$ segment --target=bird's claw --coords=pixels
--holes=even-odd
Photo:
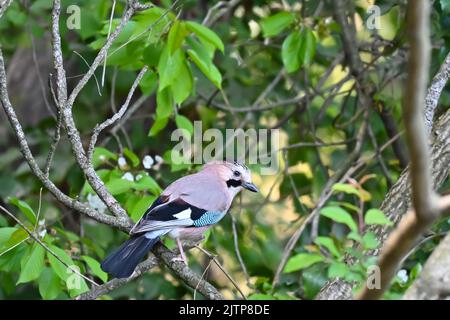
[[[188,264],[186,260],[183,256],[179,255],[181,256],[177,256],[171,259],[171,262],[183,262],[187,267],[188,265]]]

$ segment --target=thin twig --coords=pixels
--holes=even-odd
[[[116,0],[113,0],[113,3],[110,16],[108,32],[107,36],[107,40],[109,38],[111,33],[112,23],[113,18],[116,4]],[[104,87],[104,83],[105,79],[106,68],[107,56],[105,56],[102,73],[102,79],[101,84],[102,88]]]
[[[46,177],[44,173],[39,167],[33,155],[27,142],[25,134],[9,99],[6,80],[7,78],[2,51],[0,48],[0,100],[4,110],[19,144],[20,150],[33,173],[41,182],[55,197],[59,202],[100,222],[117,227],[123,230],[129,230],[133,225],[125,223],[126,221],[101,213],[93,209],[77,200],[70,197],[64,193],[50,180]]]
[[[250,279],[247,268],[240,252],[239,245],[239,240],[238,235],[236,223],[237,225],[237,223],[236,219],[233,214],[231,214],[232,226],[233,237],[234,249],[236,255],[243,272],[246,279],[247,285],[250,285]]]
[[[7,209],[0,205],[0,209],[6,214],[14,220],[23,229],[29,234],[29,236],[45,249],[46,251],[52,255],[60,262],[70,270],[74,273],[96,286],[99,286],[96,282],[92,280],[80,273],[75,269],[67,264],[51,249],[36,236],[33,231],[30,230],[18,219],[9,211]]]
[[[245,301],[247,299],[245,295],[239,287],[237,283],[235,281],[224,268],[219,262],[216,257],[216,256],[212,254],[206,250],[197,245],[195,247],[201,251],[208,256],[210,260],[214,262],[225,275],[232,283],[241,295]]]
[[[112,125],[121,119],[127,110],[132,97],[139,83],[149,68],[145,65],[139,73],[134,82],[127,96],[126,100],[122,106],[117,113],[116,113],[111,117],[95,127],[92,134],[88,150],[87,157],[88,161],[91,162],[96,142],[99,134],[106,128]]]
[[[74,50],[73,51],[74,53],[82,59],[82,60],[86,65],[89,69],[91,67],[85,58],[78,52]],[[101,89],[97,78],[94,72],[93,76],[96,83],[96,85],[99,96],[102,96],[101,91]]]
[[[369,110],[366,108],[365,119],[357,134],[356,142],[355,146],[346,163],[339,168],[327,182],[314,209],[302,223],[290,238],[284,248],[282,258],[277,268],[273,281],[272,286],[275,287],[279,284],[280,278],[286,264],[291,254],[291,253],[299,239],[305,229],[306,225],[313,221],[313,220],[331,196],[333,194],[332,189],[333,185],[342,179],[347,177],[352,168],[353,164],[357,161],[360,155],[366,134],[369,118]]]
[[[193,300],[197,300],[196,299],[197,290],[201,282],[201,280],[206,279],[206,275],[208,272],[212,264],[213,260],[211,258],[208,263],[208,264],[205,269],[201,275],[201,279],[200,280],[196,286],[194,290],[193,296]]]

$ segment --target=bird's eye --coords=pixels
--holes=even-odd
[[[240,172],[236,170],[236,171],[233,172],[234,176],[239,177],[241,173]]]

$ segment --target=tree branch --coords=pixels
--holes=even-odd
[[[420,177],[411,178],[425,185],[415,186],[416,192],[423,192],[415,201],[422,212],[430,212],[426,206],[433,206],[434,194],[432,190],[442,184],[449,174],[450,153],[450,131],[448,127],[450,123],[450,110],[437,121],[435,128],[435,140],[433,144],[431,155],[431,166],[423,159],[416,159],[415,167],[427,171],[431,167],[431,173],[422,181]],[[411,199],[409,170],[407,168],[402,174],[397,182],[390,190],[380,208],[396,225],[409,208]],[[316,299],[350,299],[352,284],[337,279],[328,283],[320,292]],[[431,125],[425,121],[426,129],[423,124],[423,113],[407,118],[414,123],[409,130],[417,128],[417,121],[422,121],[421,130],[419,140],[415,137],[409,138],[409,142],[412,147],[421,142],[421,146],[415,150],[415,155],[428,157],[427,149],[428,145],[424,129],[428,131]],[[409,94],[405,93],[406,99],[421,93],[411,92],[419,90],[418,85],[425,87],[427,70],[421,70],[425,75],[418,76],[415,72],[415,83],[409,85]],[[432,100],[435,109],[440,94],[433,94],[437,91],[429,89],[426,98],[423,97],[425,89],[423,89],[421,99],[412,106],[414,112],[420,111],[420,105],[423,105],[423,101]],[[450,74],[444,70],[448,70],[448,55],[436,78],[440,79],[438,80],[441,91]],[[385,243],[388,233],[388,227],[373,226],[368,229],[376,234],[381,244]],[[423,221],[428,221],[436,217],[438,211],[431,207],[431,215],[419,213]],[[416,50],[421,50],[418,54],[423,55],[422,50],[426,50],[426,44],[419,45],[415,42]],[[375,256],[381,251],[377,249],[368,253]],[[405,100],[405,108],[409,107],[410,101]],[[421,34],[421,38],[429,35]],[[419,41],[427,42],[426,38]],[[434,87],[434,79],[431,85]],[[428,61],[423,61],[427,65]],[[422,20],[421,24],[425,24]]]
[[[59,201],[68,207],[87,215],[95,220],[118,228],[122,230],[127,230],[132,226],[125,221],[105,214],[100,213],[81,202],[70,197],[63,193],[45,174],[39,167],[28,145],[25,134],[14,110],[9,99],[7,87],[6,73],[2,51],[0,50],[0,100],[11,126],[18,141],[20,150],[33,173],[41,182],[55,197]]]
[[[358,299],[379,299],[389,286],[390,282],[402,260],[414,246],[415,243],[427,228],[439,217],[441,210],[445,210],[450,204],[450,197],[443,198],[439,206],[437,205],[436,196],[432,187],[432,176],[430,170],[428,141],[423,116],[423,102],[425,98],[430,56],[429,23],[429,2],[425,0],[409,1],[407,13],[410,49],[407,72],[408,76],[404,96],[403,110],[406,135],[411,158],[410,169],[413,209],[408,213],[389,237],[384,246],[378,264],[380,268],[380,288],[370,288],[364,286],[362,292],[358,295]]]
[[[431,220],[426,224],[416,210],[410,210],[391,234],[383,247],[378,263],[380,270],[380,288],[368,288],[364,286],[363,290],[359,293],[357,298],[360,300],[371,300],[380,298],[385,290],[387,289],[398,268],[400,263],[415,245],[422,234],[426,231],[433,221]],[[450,196],[440,198],[437,207],[444,217],[450,212]]]
[[[132,1],[127,2],[127,7],[119,25],[115,30],[102,48],[86,74],[79,82],[67,99],[67,86],[64,68],[59,30],[60,0],[54,0],[54,6],[52,14],[52,38],[54,67],[56,71],[56,77],[57,97],[59,105],[61,109],[64,126],[76,160],[86,177],[89,183],[100,198],[114,215],[122,220],[128,220],[128,224],[132,223],[126,212],[106,188],[103,182],[97,174],[86,156],[82,141],[73,118],[72,107],[74,100],[79,92],[85,85],[103,59],[106,51],[128,21],[134,12]]]
[[[410,52],[408,62],[407,75],[408,73],[404,95],[403,111],[406,135],[410,156],[410,172],[413,196],[412,200],[416,213],[421,220],[429,220],[429,217],[435,215],[434,211],[435,195],[432,187],[429,158],[429,146],[424,122],[423,103],[425,96],[428,75],[430,56],[429,23],[429,2],[426,0],[416,0],[408,3],[408,26],[410,45]]]
[[[138,265],[133,273],[130,277],[126,278],[115,278],[101,285],[91,288],[91,290],[80,295],[75,298],[77,300],[93,300],[106,294],[126,284],[139,277],[151,269],[157,266],[159,262],[157,258],[153,255],[146,260]]]
[[[7,8],[11,5],[12,1],[13,0],[3,0],[2,2],[1,0],[0,7],[0,18],[2,17]]]
[[[418,278],[412,284],[403,297],[406,300],[425,300],[446,299],[450,299],[450,278],[449,274],[450,258],[450,232],[447,235],[434,250],[430,257],[428,259]]]
[[[153,268],[159,265],[159,261],[161,261],[170,269],[184,282],[190,287],[200,292],[206,298],[212,300],[223,300],[224,298],[218,290],[206,281],[199,275],[195,273],[182,262],[174,259],[178,256],[161,243],[157,243],[153,249],[154,256],[152,256],[140,264],[129,278],[121,279],[113,279],[102,285],[93,288],[88,292],[82,294],[75,298],[78,300],[93,300],[114,290],[128,283]],[[192,248],[193,246],[189,244],[188,249]]]
[[[110,126],[119,121],[123,116],[127,110],[130,103],[132,97],[139,83],[149,68],[145,65],[139,73],[134,82],[127,96],[126,100],[120,109],[110,118],[106,120],[102,123],[95,126],[90,142],[88,151],[87,160],[90,163],[92,163],[92,158],[96,142],[99,134],[106,128]]]
[[[428,134],[431,133],[432,129],[434,115],[441,93],[447,82],[450,76],[450,53],[448,53],[444,61],[436,75],[434,76],[428,89],[427,94],[425,100],[425,109],[424,113],[425,119],[425,126]]]
[[[119,25],[110,36],[92,64],[88,72],[79,82],[68,98],[66,78],[64,69],[59,30],[60,0],[54,0],[54,7],[52,13],[52,29],[53,61],[56,74],[56,103],[61,112],[64,128],[71,144],[73,153],[78,164],[86,175],[88,182],[115,216],[100,213],[81,202],[71,198],[59,190],[37,164],[31,152],[22,128],[8,97],[6,74],[3,56],[0,49],[0,100],[19,143],[20,149],[32,172],[55,197],[61,203],[100,222],[120,229],[128,233],[132,226],[132,222],[126,212],[108,191],[96,173],[84,150],[81,139],[73,118],[72,109],[73,103],[78,94],[103,60],[107,50],[136,10],[140,10],[146,8],[134,0],[128,1],[126,9]],[[193,288],[196,288],[209,299],[223,299],[222,295],[211,285],[182,263],[171,261],[176,255],[162,245],[157,245],[153,251],[160,261],[161,260],[181,279]],[[104,128],[120,119],[127,109],[133,93],[147,68],[143,68],[132,87],[125,103],[119,112],[102,124],[99,128]],[[97,130],[97,135],[103,129]]]
[[[432,182],[434,190],[442,185],[447,178],[450,172],[450,110],[444,114],[435,122],[433,133],[434,139],[431,151],[431,166],[432,170],[431,174],[433,178]],[[411,191],[409,173],[409,166],[403,172],[397,181],[388,192],[384,200],[380,206],[380,210],[384,212],[387,217],[397,225],[411,206]],[[353,285],[341,279],[336,279],[330,281],[324,286],[316,297],[316,299],[323,300],[329,300],[352,299],[352,289]],[[374,226],[367,228],[366,232],[373,232],[376,236],[381,248],[387,240],[391,228],[386,226]],[[381,249],[375,249],[368,252],[368,256],[379,256]],[[353,261],[347,261],[347,263],[353,263]]]

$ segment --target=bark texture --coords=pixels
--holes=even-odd
[[[432,168],[433,186],[435,190],[439,188],[448,177],[450,170],[450,109],[436,121],[432,134],[433,143],[431,148]],[[409,179],[409,168],[406,168],[398,180],[393,186],[388,193],[380,208],[394,223],[395,227],[410,207],[411,205],[411,187]],[[316,298],[320,300],[343,300],[352,298],[352,284],[339,279],[331,280],[325,287],[323,287]],[[389,234],[391,229],[385,226],[375,226],[368,229],[376,234],[381,246],[382,247]],[[379,256],[379,249],[371,251],[369,255]]]

